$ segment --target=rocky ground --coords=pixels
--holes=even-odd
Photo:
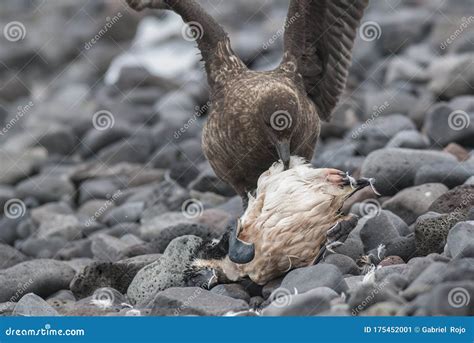
[[[329,125],[325,123],[313,162],[316,167],[326,166],[377,179],[378,198],[370,191],[362,191],[347,202],[345,209],[362,217],[350,236],[318,265],[297,269],[263,287],[247,282],[220,284],[209,290],[184,286],[183,272],[201,240],[220,237],[229,218],[239,215],[242,205],[230,188],[215,177],[200,148],[200,135],[208,107],[208,91],[197,53],[178,17],[132,13],[119,1],[6,1],[0,5],[0,25],[3,29],[0,47],[0,254],[0,315],[474,315],[474,274],[474,20],[471,0],[373,1],[359,31],[347,93]],[[281,55],[281,30],[286,10],[286,1],[248,1],[203,1],[207,9],[227,27],[237,53],[254,69],[269,69],[277,64]]]

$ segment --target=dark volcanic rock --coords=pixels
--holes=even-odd
[[[168,246],[160,260],[150,264],[140,270],[134,278],[127,290],[127,295],[133,303],[142,304],[151,300],[156,293],[171,287],[178,287],[185,286],[184,274],[191,260],[195,255],[196,250],[202,243],[202,239],[195,236],[183,236],[173,240]]]
[[[173,226],[168,226],[163,228],[155,233],[151,244],[157,252],[163,252],[171,241],[176,238],[187,235],[194,235],[200,237],[205,240],[212,238],[218,238],[218,235],[206,225],[199,224],[195,223],[180,223]]]
[[[402,259],[406,262],[412,258],[416,253],[416,241],[415,236],[416,235],[412,234],[405,237],[399,237],[392,240],[387,243],[385,247],[385,256],[389,257],[390,256],[394,256],[398,257]]]
[[[130,136],[131,130],[127,128],[119,126],[114,126],[104,130],[98,130],[94,128],[90,129],[84,137],[80,146],[79,151],[81,155],[85,157],[89,157],[99,152],[103,148],[117,141],[121,140]]]
[[[12,219],[5,217],[1,218],[0,219],[0,228],[1,226],[0,235],[0,240],[2,243],[9,244],[13,244],[18,237],[18,235],[17,228],[22,221],[21,217],[17,219]]]
[[[438,183],[432,184],[425,184],[404,189],[383,204],[382,208],[389,210],[400,217],[408,224],[412,224],[421,215],[427,212],[433,201],[446,192],[448,188],[442,184]]]
[[[214,316],[219,316],[231,312],[236,312],[248,310],[248,304],[244,301],[215,293],[196,287],[173,287],[156,294],[155,298],[146,306],[151,309],[151,315],[165,315],[178,316],[191,315]]]
[[[441,98],[446,99],[450,99],[463,95],[472,95],[472,90],[469,85],[472,81],[474,77],[474,70],[471,64],[474,54],[472,52],[457,55],[455,54],[447,54],[440,58],[433,60],[428,69],[428,74],[431,79],[428,85],[428,89]],[[437,115],[435,119],[441,119],[439,122],[433,121],[433,128],[438,125],[445,126],[447,115],[451,111],[460,110],[458,104],[454,98],[449,105],[450,111],[446,110]],[[458,121],[452,120],[455,128],[453,131],[463,134]],[[472,116],[469,130],[464,130],[466,135],[472,136],[474,126],[472,126]],[[442,137],[448,141],[453,141],[453,137],[458,137],[445,133]],[[462,81],[457,77],[461,72],[463,76]],[[472,114],[474,118],[474,113]]]
[[[414,130],[415,126],[411,120],[405,116],[399,114],[389,115],[390,116],[376,118],[369,124],[365,123],[360,126],[355,128],[350,134],[351,138],[356,141],[356,149],[361,155],[366,155],[375,150],[383,148],[391,138],[395,136],[398,132],[406,130]]]
[[[424,130],[433,143],[444,146],[452,142],[460,143],[462,145],[473,146],[474,126],[474,112],[469,113],[458,108],[453,108],[452,106],[445,103],[437,103],[428,113],[425,120]]]
[[[83,226],[76,217],[77,216],[67,214],[65,215],[61,214],[50,213],[43,215],[39,222],[38,231],[31,237],[48,238],[60,238],[71,241],[75,239],[82,238],[82,232]]]
[[[447,248],[448,256],[455,258],[462,256],[468,256],[473,257],[472,255],[474,244],[474,221],[469,221],[457,223],[449,232],[447,239]]]
[[[245,287],[240,284],[219,284],[221,285],[217,285],[211,289],[211,292],[236,299],[239,299],[244,301],[248,303],[250,300],[250,296],[246,290],[245,291]]]
[[[471,305],[474,298],[474,286],[472,282],[462,281],[459,282],[447,282],[435,286],[427,296],[428,298],[427,304],[430,304],[425,308],[429,311],[429,315],[467,316],[474,316],[474,306]]]
[[[122,162],[137,163],[144,163],[148,160],[152,153],[154,148],[153,142],[153,138],[150,133],[145,131],[146,132],[137,132],[132,136],[122,141],[115,142],[104,148],[98,153],[98,158],[112,165]]]
[[[17,241],[15,246],[22,252],[27,255],[38,258],[52,258],[57,256],[60,252],[68,243],[65,239],[60,237],[40,238],[31,237],[23,241]]]
[[[160,258],[160,255],[146,255],[128,259],[113,263],[107,262],[95,262],[86,266],[76,274],[69,287],[78,298],[83,298],[92,295],[97,288],[106,287],[111,287],[116,289],[122,293],[126,293],[128,287],[139,270],[149,264],[154,262]]]
[[[381,26],[381,30],[383,33],[380,37],[380,44],[385,55],[394,54],[411,45],[413,45],[427,35],[432,24],[432,20],[426,19],[429,17],[427,8],[420,7],[415,8],[403,8],[395,13],[390,14],[386,14],[380,18]],[[401,38],[406,36],[406,39]]]
[[[77,139],[74,134],[72,129],[67,127],[58,125],[49,128],[46,134],[40,137],[38,141],[38,145],[43,147],[51,154],[69,155],[74,149],[77,143]]]
[[[23,262],[27,260],[27,258],[24,254],[12,247],[8,245],[0,243],[0,270],[2,269],[6,269],[15,265],[19,263]]]
[[[33,197],[42,203],[63,200],[68,200],[72,197],[75,190],[74,186],[67,178],[45,175],[37,175],[19,183],[16,187],[16,191],[19,196],[23,198],[29,197]]]
[[[141,238],[145,240],[152,240],[159,237],[163,231],[172,230],[171,228],[176,227],[183,227],[186,225],[191,225],[193,222],[191,218],[187,217],[181,212],[166,212],[156,216],[142,220],[142,224],[139,230]]]
[[[106,225],[111,226],[122,223],[130,223],[139,222],[144,209],[144,202],[129,202],[120,206],[110,209],[103,217],[101,221]]]
[[[82,182],[79,188],[79,203],[82,204],[89,200],[98,199],[104,199],[102,207],[106,207],[105,206],[106,199],[110,199],[114,194],[118,194],[117,192],[123,188],[123,181],[113,178],[96,178]]]
[[[447,265],[448,269],[443,275],[443,282],[460,281],[474,281],[474,257],[459,257],[450,261],[449,261]]]
[[[359,238],[355,237],[357,238],[349,238],[344,241],[343,244],[333,249],[336,253],[348,256],[349,257],[356,261],[364,254],[364,247],[362,242]]]
[[[442,265],[437,269],[432,267],[432,272],[428,273],[424,271],[420,274],[425,274],[418,287],[412,287],[415,295],[419,294],[409,305],[406,312],[407,315],[441,315],[464,316],[473,315],[472,297],[474,294],[474,288],[472,282],[474,275],[474,271],[472,267],[472,261],[455,260],[444,267]],[[428,270],[429,268],[423,270]]]
[[[325,263],[332,264],[336,266],[341,272],[343,274],[348,274],[357,275],[361,272],[353,259],[345,255],[341,254],[329,254],[324,260]]]
[[[92,242],[91,246],[91,250],[94,256],[97,260],[111,262],[115,262],[125,257],[127,249],[136,244],[132,243],[128,243],[121,239],[116,238],[105,234],[98,234],[91,237]]]
[[[390,241],[400,236],[399,230],[400,231],[405,229],[406,225],[401,219],[389,211],[382,210],[379,214],[367,219],[360,230],[360,237],[364,245],[365,251],[368,251],[376,248],[381,244],[386,244]]]
[[[351,173],[360,168],[364,160],[364,156],[356,156],[356,146],[355,142],[348,142],[344,140],[338,140],[338,141],[330,143],[322,147],[318,146],[316,153],[312,161],[313,165],[320,168],[327,167],[336,168],[341,170],[348,171]]]
[[[466,217],[462,213],[440,214],[430,212],[420,217],[419,217],[415,224],[416,255],[423,256],[433,253],[440,253],[443,251],[449,232],[454,225]]]
[[[324,294],[319,290],[322,288],[316,288],[302,294],[283,295],[275,298],[262,312],[262,315],[267,316],[311,316],[330,309],[330,304],[331,296]],[[332,292],[337,296],[335,292],[330,289],[327,289]]]
[[[75,273],[73,269],[63,262],[54,260],[40,259],[23,262],[4,270],[0,270],[0,302],[11,301],[19,301],[18,294],[22,295],[31,292],[43,297],[46,297],[61,289],[67,289]]]
[[[393,195],[402,189],[414,185],[416,174],[419,169],[423,166],[440,162],[455,162],[456,158],[450,154],[441,152],[433,151],[418,150],[395,148],[388,148],[375,151],[368,155],[362,166],[361,175],[367,177],[373,177],[377,179],[376,187],[379,192],[385,195]]]
[[[7,201],[8,201],[15,198],[15,192],[13,187],[4,185],[0,185],[0,208],[3,209]]]
[[[362,285],[354,290],[354,292],[351,292],[348,303],[351,310],[352,315],[357,315],[361,312],[369,308],[373,305],[377,303],[388,301],[394,302],[399,304],[403,304],[403,299],[394,293],[387,285],[388,283],[381,282],[380,284],[367,283]]]
[[[0,161],[15,161],[15,163],[3,163],[0,167],[0,184],[14,184],[30,175],[45,161],[47,154],[44,148],[36,148],[23,151],[20,154],[9,152],[5,150],[0,150]]]
[[[159,215],[169,211],[179,211],[186,200],[190,199],[190,195],[188,191],[175,182],[173,181],[166,180],[145,190],[132,199],[135,201],[145,201],[145,207],[146,209],[142,215],[142,223],[145,224],[150,220]]]
[[[188,186],[189,189],[191,189],[203,192],[210,192],[226,196],[231,196],[235,195],[235,191],[227,184],[218,178],[215,174],[211,169],[207,169],[200,173],[196,179],[191,182]]]
[[[399,263],[391,265],[385,266],[381,266],[381,268],[377,268],[375,271],[374,275],[374,279],[376,283],[380,283],[382,282],[387,278],[392,275],[402,275],[408,268],[408,266],[401,261],[403,263]]]
[[[270,281],[265,285],[262,288],[262,295],[264,299],[266,299],[278,288],[279,288],[283,280],[283,278],[278,278]]]
[[[447,267],[446,263],[440,262],[433,262],[417,276],[403,292],[402,294],[405,298],[409,299],[413,299],[418,295],[425,292],[430,290],[433,286],[439,283],[443,280],[444,275],[447,271]]]
[[[15,307],[12,314],[14,316],[33,316],[37,317],[44,316],[59,316],[59,313],[44,300],[40,297],[33,293],[28,293],[22,297]]]
[[[474,175],[474,163],[470,162],[458,163],[451,162],[453,163],[439,163],[431,165],[422,166],[417,172],[415,178],[415,184],[419,185],[427,183],[431,183],[438,182],[443,184],[450,188],[452,188],[463,184],[470,176]]]
[[[296,293],[300,294],[318,287],[328,287],[339,293],[344,291],[348,288],[339,269],[334,265],[323,263],[321,263],[310,267],[300,268],[293,270],[286,275],[283,280],[280,287],[289,291],[289,295]]]
[[[424,149],[428,148],[429,144],[428,139],[416,130],[407,130],[405,131],[400,131],[394,136],[389,141],[386,146],[388,148],[399,148],[420,149]]]
[[[442,150],[449,153],[455,156],[458,160],[459,161],[464,161],[468,160],[470,156],[469,151],[464,148],[458,144],[456,143],[450,143]]]
[[[441,213],[449,213],[464,210],[474,206],[474,185],[461,185],[454,188],[445,193],[435,200],[430,206],[429,211]]]

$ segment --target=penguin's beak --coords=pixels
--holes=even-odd
[[[370,179],[365,178],[361,178],[356,180],[356,184],[355,185],[357,189],[361,189],[366,187],[370,185],[371,184],[369,180]]]
[[[239,221],[232,221],[231,228],[229,240],[229,250],[228,255],[230,260],[235,263],[239,264],[243,264],[248,263],[252,261],[255,255],[255,248],[253,243],[248,243],[243,241],[238,238],[239,230]]]
[[[278,141],[276,145],[276,148],[278,155],[284,166],[284,170],[285,170],[289,169],[290,159],[290,142],[286,140],[284,141]]]
[[[381,194],[377,192],[377,191],[374,186],[375,180],[374,178],[367,178],[363,177],[358,179],[357,180],[349,175],[349,173],[341,173],[342,175],[340,176],[345,176],[343,179],[343,185],[347,186],[351,186],[351,187],[353,191],[351,194],[368,186],[370,186],[375,194],[380,196]]]

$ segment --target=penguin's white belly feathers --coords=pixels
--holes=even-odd
[[[255,258],[249,263],[240,265],[234,264],[229,260],[225,262],[229,273],[243,277],[247,276],[258,284],[263,284],[291,269],[311,264],[314,260],[326,239],[326,233],[340,218],[339,211],[344,201],[353,190],[349,187],[343,187],[335,181],[341,172],[334,169],[315,169],[301,158],[292,156],[289,170],[284,171],[282,163],[276,163],[259,178],[255,196],[250,198],[249,205],[241,220],[239,239],[246,242],[253,243],[255,247]]]

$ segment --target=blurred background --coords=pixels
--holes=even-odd
[[[139,14],[128,9],[122,1],[58,1],[44,0],[28,1],[6,0],[0,4],[1,22],[4,32],[0,49],[0,124],[6,127],[0,136],[3,151],[21,154],[34,147],[42,148],[30,152],[41,161],[43,169],[52,161],[55,166],[94,159],[109,163],[148,163],[153,167],[170,169],[183,186],[195,178],[202,169],[203,158],[198,142],[207,107],[208,92],[199,55],[192,42],[183,38],[183,24],[177,15],[155,11],[146,11]],[[365,18],[365,30],[356,43],[352,71],[348,86],[348,94],[334,115],[334,121],[323,128],[316,163],[353,171],[360,167],[364,156],[376,148],[383,147],[389,138],[404,129],[423,128],[431,142],[441,147],[452,141],[466,143],[472,135],[472,130],[451,133],[448,138],[431,114],[434,106],[441,101],[448,102],[459,96],[472,94],[474,22],[469,1],[408,1],[372,1]],[[286,15],[287,1],[217,1],[201,1],[204,6],[229,32],[234,49],[252,69],[271,70],[281,60],[283,23]],[[391,131],[381,138],[367,137],[369,133],[353,135],[347,133],[368,118],[389,116],[396,113],[405,117],[391,117],[382,129]],[[100,132],[93,127],[93,113],[104,110],[103,125],[114,125]],[[0,183],[14,183],[22,179],[21,174],[1,170]],[[350,137],[349,145],[338,138]],[[458,109],[467,110],[463,103]]]
[[[202,153],[200,139],[208,108],[208,88],[198,51],[178,15],[156,11],[133,12],[120,0],[1,0],[0,10],[0,207],[6,209],[0,217],[0,255],[8,256],[0,270],[29,259],[50,258],[66,260],[77,271],[93,261],[112,261],[152,253],[162,253],[173,238],[189,233],[206,238],[220,236],[228,219],[240,214],[241,204],[230,187],[217,179]],[[368,176],[375,176],[384,195],[391,196],[406,187],[433,182],[444,184],[434,190],[429,203],[407,214],[391,206],[410,226],[442,192],[465,183],[474,173],[474,15],[472,0],[379,0],[371,2],[358,33],[346,94],[334,113],[332,122],[323,125],[313,164],[337,168],[359,175],[363,169]],[[288,0],[204,0],[200,2],[229,33],[234,50],[251,69],[268,70],[277,66],[282,56],[282,39]],[[377,155],[377,161],[366,157],[370,154],[387,148],[409,148],[409,152]],[[432,155],[428,150],[442,150],[453,155],[450,159]],[[374,196],[367,193],[347,205],[346,212],[357,202]],[[402,165],[410,170],[408,179],[397,168]],[[420,161],[439,165],[421,168]],[[124,294],[128,283],[116,287]],[[100,285],[81,292],[84,297]],[[387,197],[375,204],[382,206]],[[390,166],[386,172],[379,166]]]
[[[0,3],[2,25],[4,33],[0,50],[0,124],[9,126],[1,136],[2,150],[19,152],[34,147],[42,147],[49,158],[58,158],[64,163],[98,158],[108,162],[150,163],[153,167],[188,170],[183,184],[196,176],[204,159],[197,143],[207,109],[194,110],[207,104],[208,93],[199,55],[193,42],[182,38],[183,24],[177,15],[155,11],[135,13],[118,0],[104,1],[10,1]],[[360,166],[363,157],[347,158],[367,154],[374,149],[373,142],[356,142],[366,138],[352,139],[357,145],[347,145],[334,157],[333,151],[341,142],[332,138],[342,138],[352,128],[377,113],[377,117],[398,113],[410,119],[411,123],[398,121],[390,127],[392,136],[401,129],[425,127],[427,135],[442,146],[447,142],[468,139],[472,131],[466,131],[458,137],[439,137],[436,123],[427,122],[426,117],[436,103],[472,93],[473,72],[472,59],[474,28],[469,1],[387,1],[372,1],[365,17],[367,36],[358,35],[347,99],[340,105],[332,123],[322,130],[322,138],[332,158],[341,159],[330,162],[336,167],[353,170]],[[202,1],[203,6],[229,31],[234,49],[252,69],[262,70],[273,69],[281,60],[283,27],[288,1],[250,1]],[[111,111],[115,125],[104,132],[97,132],[92,125],[92,115],[99,110]],[[191,161],[179,161],[179,151],[183,151]],[[324,154],[319,154],[318,164],[329,163]],[[179,131],[190,119],[189,128]],[[381,148],[387,142],[377,142]],[[21,119],[9,122],[20,115]]]

